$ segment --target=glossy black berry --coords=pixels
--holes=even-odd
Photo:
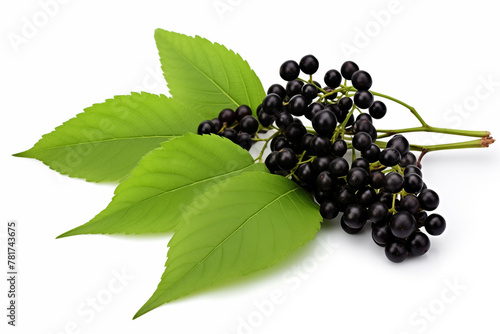
[[[295,167],[298,162],[298,159],[295,153],[292,149],[288,148],[283,148],[283,149],[279,151],[276,157],[276,161],[278,165],[282,170],[286,170],[286,171],[290,170],[294,167]]]
[[[400,263],[404,261],[407,257],[408,256],[408,252],[405,246],[401,243],[396,241],[393,241],[388,243],[385,247],[385,253],[387,258],[391,261],[395,263]]]
[[[227,128],[222,131],[221,136],[226,138],[236,143],[237,141],[238,135],[236,131],[232,128]]]
[[[300,143],[300,142],[302,138],[307,132],[306,128],[301,124],[295,122],[290,124],[285,128],[285,136],[291,143],[296,144]]]
[[[352,143],[353,147],[357,150],[362,152],[366,150],[370,147],[372,143],[372,139],[370,135],[368,133],[364,132],[358,132],[353,136]]]
[[[354,103],[361,109],[368,109],[372,105],[374,101],[374,97],[372,93],[370,91],[364,90],[360,90],[355,93],[354,98]]]
[[[374,223],[378,223],[383,222],[389,217],[389,213],[388,208],[385,204],[380,202],[376,202],[371,205],[368,209],[368,219]]]
[[[377,226],[372,229],[372,238],[373,240],[378,246],[385,247],[387,243],[391,241],[393,237],[388,226],[389,225],[384,225],[380,226]]]
[[[302,87],[301,92],[302,96],[303,96],[307,99],[312,100],[316,98],[318,94],[318,89],[315,85],[311,84],[306,84]]]
[[[340,139],[336,139],[338,140],[335,140],[332,146],[332,150],[335,155],[339,157],[340,157],[344,156],[347,151],[347,144],[344,140]]]
[[[404,179],[402,175],[396,172],[390,172],[385,175],[384,182],[384,190],[391,193],[396,193],[400,192],[403,188],[404,184]]]
[[[276,171],[280,170],[280,168],[277,163],[276,158],[278,152],[272,152],[266,157],[265,162],[265,164],[271,173],[275,173]]]
[[[400,135],[395,135],[394,137],[389,140],[387,144],[387,148],[393,148],[399,151],[399,152],[402,158],[403,157],[409,152],[410,146],[408,141],[404,136]]]
[[[372,80],[371,76],[368,72],[361,70],[355,71],[352,75],[351,79],[353,87],[357,89],[358,90],[367,90],[371,88],[372,84]]]
[[[349,234],[356,234],[360,232],[363,228],[364,226],[359,227],[361,228],[353,228],[347,225],[344,220],[342,215],[341,222],[341,227],[344,231],[345,232]]]
[[[273,84],[268,88],[267,93],[268,95],[272,93],[279,95],[282,100],[284,100],[285,99],[287,94],[285,89],[282,85],[278,84]]]
[[[329,167],[328,167],[331,174],[337,177],[345,176],[348,174],[349,170],[349,163],[345,159],[341,157],[336,157],[338,158],[334,158],[329,164]]]
[[[276,118],[276,125],[282,130],[284,130],[289,124],[293,123],[293,116],[289,113],[285,112],[281,112],[283,113],[278,114]]]
[[[391,219],[389,224],[391,232],[395,237],[403,239],[408,237],[415,231],[416,227],[416,221],[413,215],[405,211],[400,211],[393,215]]]
[[[407,244],[407,248],[410,254],[414,256],[420,256],[426,253],[429,249],[431,244],[428,236],[420,231],[417,231],[408,237]]]
[[[446,222],[444,218],[441,215],[437,214],[431,214],[426,218],[425,223],[425,228],[427,232],[431,235],[436,236],[442,234],[446,228]]]
[[[296,62],[292,60],[288,60],[283,63],[280,68],[280,77],[284,80],[288,81],[295,80],[299,76],[300,70],[299,64]]]
[[[359,70],[359,68],[357,64],[352,61],[345,61],[341,67],[341,73],[344,78],[348,80],[351,80],[352,76],[355,72]]]
[[[259,122],[263,127],[267,127],[271,125],[274,121],[274,116],[263,111],[264,110],[259,110],[261,111],[258,111],[258,118]]]
[[[349,170],[349,171],[347,175],[347,183],[352,187],[356,189],[360,189],[368,184],[369,176],[368,172],[364,169],[360,167],[354,167]]]
[[[384,117],[386,115],[387,109],[386,105],[381,101],[374,101],[372,105],[369,109],[369,113],[372,117],[376,119],[380,119]]]
[[[272,151],[279,151],[284,148],[291,148],[291,144],[284,136],[280,135],[271,140],[271,142],[270,147]]]
[[[306,98],[304,96],[300,95],[294,95],[290,100],[288,106],[288,110],[292,115],[297,116],[303,116],[306,111],[308,107],[308,102]]]
[[[338,208],[336,204],[333,200],[329,199],[325,199],[320,205],[320,213],[323,218],[328,220],[333,219],[337,216],[339,212]]]
[[[214,124],[215,128],[214,133],[218,133],[222,128],[222,124],[218,118],[215,118],[210,121]]]
[[[314,136],[311,140],[309,148],[309,150],[312,155],[321,156],[329,155],[331,150],[331,144],[330,139],[326,137]]]
[[[326,156],[317,156],[312,163],[313,165],[313,170],[318,174],[329,169],[329,165],[332,159],[330,157]]]
[[[356,192],[356,195],[357,203],[363,206],[363,207],[367,207],[374,203],[377,199],[377,195],[374,189],[370,187],[364,187]]]
[[[315,73],[318,70],[319,66],[319,62],[315,56],[311,55],[306,55],[300,60],[299,65],[300,69],[303,73],[311,75]]]
[[[417,227],[420,228],[424,226],[425,224],[425,220],[427,219],[428,215],[426,211],[418,211],[414,216],[417,222]]]
[[[406,167],[410,165],[414,165],[417,163],[417,159],[415,155],[411,152],[408,152],[405,156],[401,158],[401,160],[399,164],[402,167]]]
[[[236,115],[236,119],[239,123],[245,116],[250,116],[252,115],[252,111],[250,107],[246,105],[240,105],[235,111]]]
[[[215,126],[211,121],[207,120],[202,122],[201,122],[198,128],[198,131],[197,131],[199,135],[206,134],[215,133]]]
[[[250,134],[245,132],[240,132],[239,134],[238,132],[237,143],[238,145],[247,150],[251,150],[249,149],[251,148],[253,143],[252,138]]]
[[[310,162],[306,162],[308,163],[303,163],[299,166],[295,172],[295,174],[303,183],[307,183],[313,180],[315,174],[313,170],[312,165]]]
[[[338,106],[340,109],[342,111],[346,113],[350,111],[353,106],[353,101],[351,98],[347,97],[342,97],[338,102]]]
[[[372,124],[373,122],[373,120],[371,116],[367,113],[363,113],[359,114],[356,118],[356,121],[364,120]]]
[[[314,115],[319,111],[325,109],[325,108],[322,104],[314,102],[310,104],[304,114],[304,115],[307,119],[311,120]]]
[[[336,202],[342,205],[347,205],[355,202],[356,198],[355,197],[355,192],[350,186],[344,185],[343,185],[334,192],[334,198]]]
[[[362,153],[362,157],[363,157],[369,161],[371,163],[373,163],[379,161],[380,152],[381,152],[380,148],[375,144],[371,144],[368,148],[368,149],[363,152]]]
[[[337,125],[337,121],[335,115],[329,110],[325,109],[316,113],[312,120],[312,124],[318,135],[326,137],[331,137],[333,134]]]
[[[301,90],[304,84],[302,81],[296,80],[291,80],[293,81],[289,81],[286,86],[286,90],[287,96],[291,98],[292,97],[301,93]]]
[[[326,72],[324,77],[324,81],[327,86],[333,89],[339,87],[342,81],[342,77],[340,72],[334,69],[333,69]]]
[[[263,98],[262,107],[263,111],[269,114],[273,115],[277,115],[281,112],[283,107],[282,102],[282,100],[279,95],[272,93]]]
[[[370,164],[368,160],[364,158],[361,157],[354,160],[351,165],[351,168],[358,167],[359,167],[366,170],[369,174],[370,170]]]
[[[330,173],[330,172],[325,170],[318,174],[316,181],[316,190],[323,192],[329,192],[332,190],[335,180],[334,182],[334,178]]]
[[[412,174],[407,174],[404,178],[405,180],[404,189],[407,193],[412,194],[416,194],[420,192],[422,190],[423,186],[423,181],[420,175],[419,175],[415,173],[410,173]]]
[[[385,179],[385,175],[383,172],[379,171],[372,171],[369,176],[369,185],[375,189],[379,189],[383,187],[384,179]]]
[[[392,207],[393,199],[394,195],[391,193],[387,191],[381,191],[377,194],[377,198],[378,202],[385,204],[388,208],[390,208]]]
[[[393,148],[386,148],[380,152],[379,159],[379,160],[382,165],[391,167],[396,165],[400,162],[401,158],[400,152]]]
[[[404,175],[407,176],[409,174],[413,174],[413,173],[417,174],[422,177],[423,175],[421,169],[415,165],[409,165],[405,167],[404,171]]]
[[[254,117],[250,115],[247,115],[241,119],[239,126],[241,131],[250,134],[254,134],[258,131],[259,124],[258,120]]]
[[[408,194],[400,201],[399,206],[399,210],[407,211],[411,214],[416,214],[420,207],[420,205],[419,201],[417,197],[411,194]]]
[[[311,133],[306,133],[302,138],[300,144],[301,149],[302,147],[302,151],[310,151],[311,143],[312,139],[316,137],[316,136]]]
[[[222,123],[226,123],[229,126],[233,124],[235,122],[236,118],[236,114],[232,109],[226,108],[228,109],[224,109],[220,112],[218,117],[219,119]]]
[[[362,228],[365,224],[367,220],[367,210],[360,205],[356,204],[350,204],[346,209],[343,216],[344,221],[346,225],[350,227],[355,229]]]
[[[434,191],[430,189],[423,189],[418,196],[421,206],[422,209],[428,211],[432,211],[436,209],[439,205],[439,198],[438,194]]]

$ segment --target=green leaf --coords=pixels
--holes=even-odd
[[[87,223],[63,234],[58,237],[63,237],[81,234],[108,234],[119,233],[123,234],[162,233],[172,231],[178,222],[189,218],[193,213],[203,210],[203,206],[206,199],[200,199],[194,208],[188,206],[193,200],[212,185],[224,189],[229,178],[246,171],[263,171],[267,170],[264,164],[255,164],[251,155],[245,150],[227,139],[214,135],[204,135],[186,134],[185,136],[163,143],[161,148],[156,149],[142,159],[137,167],[131,173],[130,177],[125,180],[116,188],[114,197],[108,207]]]
[[[200,114],[165,96],[146,93],[133,93],[127,96],[118,96],[103,103],[93,105],[55,129],[53,132],[44,135],[31,149],[14,155],[20,157],[36,158],[60,173],[74,177],[84,178],[88,181],[98,182],[105,181],[119,181],[131,171],[145,154],[158,146],[163,142],[190,132],[196,131],[199,123],[209,117]]]
[[[199,36],[191,37],[178,33],[157,29],[155,33],[155,37],[161,60],[163,70],[170,92],[174,98],[187,105],[200,106],[217,114],[224,108],[235,108],[243,104],[250,106],[254,112],[265,96],[263,87],[259,79],[247,62],[242,59],[240,55],[236,54],[222,45],[211,42]]]
[[[163,304],[186,295],[196,290],[202,289],[273,265],[292,251],[313,238],[320,227],[321,216],[317,207],[308,192],[292,181],[280,176],[267,173],[254,172],[241,174],[229,180],[227,187],[221,190],[214,188],[207,190],[212,198],[203,210],[178,226],[174,235],[169,243],[168,259],[166,263],[166,269],[156,291],[134,317],[136,318]]]

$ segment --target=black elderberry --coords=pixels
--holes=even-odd
[[[306,74],[312,75],[313,74],[318,70],[319,66],[319,62],[315,56],[311,55],[306,55],[300,60],[299,64],[300,70]]]
[[[317,112],[312,119],[312,124],[318,135],[326,137],[331,137],[334,133],[337,122],[335,115],[330,110],[324,109],[324,110]]]
[[[328,220],[333,219],[340,213],[336,204],[333,200],[329,199],[325,199],[320,205],[320,213],[323,218]]]
[[[387,258],[391,261],[395,263],[400,263],[404,261],[407,257],[408,256],[408,252],[405,246],[405,245],[400,242],[396,241],[392,241],[385,246],[385,253]]]
[[[286,170],[286,171],[290,170],[294,167],[295,167],[298,162],[298,159],[295,153],[292,149],[288,148],[283,148],[283,149],[279,151],[276,157],[276,161],[278,165],[282,170]]]
[[[359,68],[357,64],[352,61],[345,61],[341,67],[341,73],[344,78],[348,80],[351,80],[352,76],[355,72],[359,70]]]
[[[304,96],[300,95],[294,95],[290,100],[288,106],[288,110],[292,115],[297,116],[303,116],[306,111],[308,107],[308,102]]]
[[[241,131],[245,132],[249,134],[254,134],[258,131],[259,124],[258,120],[254,117],[250,115],[247,115],[241,119],[239,126]]]
[[[292,60],[288,60],[281,65],[280,70],[280,77],[284,80],[288,81],[295,80],[299,76],[300,70],[299,64],[296,62]]]
[[[446,222],[444,218],[440,215],[438,214],[431,214],[426,218],[425,223],[425,228],[427,232],[431,235],[437,236],[443,233],[446,227]]]
[[[324,77],[324,81],[327,86],[333,89],[339,87],[342,81],[342,77],[340,72],[334,69],[333,69],[326,72]]]
[[[439,198],[438,194],[434,191],[430,189],[423,189],[418,196],[419,202],[420,200],[421,207],[423,210],[432,211],[436,209],[438,207],[439,203]]]
[[[285,128],[285,136],[291,143],[296,144],[300,143],[300,142],[302,138],[307,132],[306,128],[301,124],[295,122],[290,124]]]
[[[276,93],[271,93],[264,98],[262,103],[262,107],[263,111],[271,115],[278,115],[282,110],[283,109],[282,100],[279,95],[275,94]]]
[[[237,143],[238,135],[236,131],[232,128],[227,128],[222,131],[221,136],[226,138],[236,143]]]
[[[408,237],[415,231],[416,227],[416,221],[413,215],[405,211],[400,211],[393,215],[390,221],[389,225],[392,233],[395,237],[403,239]]]
[[[301,92],[302,96],[306,98],[307,99],[312,100],[316,98],[318,94],[318,89],[315,85],[311,84],[306,84],[302,87]]]
[[[381,101],[374,101],[370,108],[369,107],[369,112],[372,117],[376,119],[380,119],[384,117],[387,111],[387,108],[385,104]]]
[[[206,134],[215,133],[215,126],[211,121],[207,120],[202,122],[201,122],[198,128],[197,134],[198,133],[199,135]]]
[[[361,109],[367,109],[371,107],[374,101],[374,97],[373,95],[370,91],[364,90],[360,90],[355,93],[354,98],[354,103]]]
[[[225,109],[224,109],[220,112],[218,117],[219,119],[222,123],[226,123],[229,126],[233,124],[235,122],[236,118],[236,113],[231,109],[227,108]]]
[[[396,172],[390,172],[385,175],[384,182],[384,190],[391,193],[398,193],[403,189],[404,183],[404,179],[402,175]]]
[[[372,79],[369,73],[363,70],[359,70],[355,72],[352,75],[351,79],[353,87],[357,89],[358,90],[367,90],[371,88],[372,84]]]
[[[236,116],[236,120],[239,122],[246,116],[250,116],[252,115],[252,111],[250,107],[246,105],[240,105],[235,111]]]
[[[335,155],[339,157],[340,157],[344,156],[347,151],[347,144],[344,140],[340,139],[336,139],[338,140],[335,140],[332,146],[332,150]]]

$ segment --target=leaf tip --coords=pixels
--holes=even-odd
[[[30,151],[28,150],[25,151],[13,154],[12,155],[12,156],[17,157],[30,157],[28,153]]]

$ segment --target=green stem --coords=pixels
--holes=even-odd
[[[411,111],[414,116],[418,119],[422,126],[423,127],[428,127],[427,123],[426,123],[416,110],[415,108],[397,99],[387,95],[380,93],[372,91],[371,92],[372,94],[376,96],[382,97],[402,105]]]
[[[264,152],[266,149],[270,141],[274,138],[280,134],[280,132],[276,132],[269,137],[270,138],[265,139],[261,139],[258,141],[264,141],[265,143],[262,148],[259,155],[254,161],[262,162],[262,159]]]
[[[447,144],[429,145],[422,145],[410,144],[410,149],[416,151],[433,151],[454,149],[475,148],[483,148],[487,147],[495,141],[494,139],[490,138],[482,138],[478,139],[469,141],[452,143]],[[381,148],[385,148],[387,144],[386,142],[378,140],[374,142]]]
[[[416,127],[400,129],[391,130],[381,129],[377,129],[378,132],[382,132],[385,133],[377,138],[382,138],[391,136],[395,134],[401,133],[416,132],[430,132],[457,135],[482,138],[484,137],[488,137],[492,134],[487,131],[476,131],[453,129],[435,127],[427,125],[427,126]]]

